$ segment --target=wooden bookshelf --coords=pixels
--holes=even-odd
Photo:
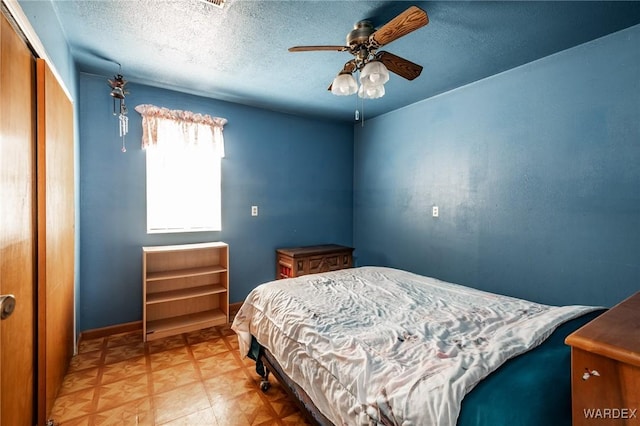
[[[228,244],[221,242],[165,246],[143,247],[143,336],[145,341],[158,339],[173,335],[228,323],[228,291],[229,287],[228,262]]]

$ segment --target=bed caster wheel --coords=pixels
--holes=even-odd
[[[261,381],[260,386],[260,388],[262,392],[266,392],[270,389],[271,385],[268,381]]]

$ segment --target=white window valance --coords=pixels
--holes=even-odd
[[[220,157],[224,157],[224,148],[223,127],[227,123],[226,119],[188,111],[173,110],[148,104],[143,104],[135,107],[136,111],[141,114],[143,131],[142,142],[142,149],[157,146],[180,143],[211,144]],[[176,132],[182,133],[183,137],[175,138]]]

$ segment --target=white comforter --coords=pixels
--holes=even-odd
[[[593,308],[581,306],[554,307],[484,292],[390,268],[362,267],[271,282],[259,286],[250,293],[234,320],[232,328],[238,335],[242,356],[248,353],[252,335],[274,354],[286,374],[304,389],[322,413],[336,425],[373,424],[413,426],[432,425],[455,425],[462,399],[477,383],[505,361],[538,345],[561,323]]]

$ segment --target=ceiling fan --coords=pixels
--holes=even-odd
[[[383,46],[395,40],[428,24],[429,20],[426,12],[416,6],[412,6],[376,30],[370,20],[363,20],[356,23],[353,30],[346,35],[346,46],[333,45],[325,46],[295,46],[287,49],[291,52],[316,51],[347,51],[355,57],[348,61],[329,87],[332,93],[338,95],[350,95],[357,92],[361,98],[376,98],[384,95],[384,84],[388,79],[388,70],[408,80],[412,80],[418,77],[422,70],[422,66],[385,51],[377,51]],[[356,71],[360,71],[361,85],[359,89],[352,74]]]

